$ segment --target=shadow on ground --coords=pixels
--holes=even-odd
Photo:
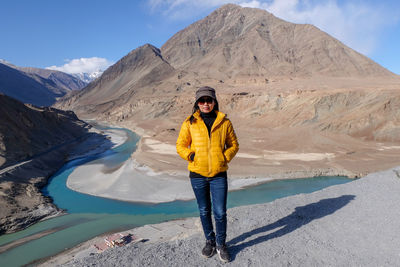
[[[353,195],[345,195],[335,198],[324,199],[304,206],[296,207],[294,212],[287,216],[275,222],[250,231],[242,234],[234,238],[228,242],[232,256],[232,260],[243,249],[260,243],[265,242],[271,239],[280,237],[289,233],[307,224],[316,219],[318,219],[333,213],[346,205],[356,197]],[[275,229],[279,229],[274,232],[263,235],[251,240],[241,243],[243,241],[261,233],[268,232]]]

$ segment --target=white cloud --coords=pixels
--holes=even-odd
[[[160,8],[167,8],[165,9],[170,11],[175,8],[190,7],[197,6],[210,7],[214,7],[222,5],[228,3],[238,2],[240,1],[219,0],[205,0],[201,1],[189,0],[148,0],[149,5],[154,9]]]
[[[208,8],[215,8],[229,2],[238,4],[244,7],[249,7],[265,9],[278,17],[291,22],[312,24],[343,42],[347,45],[360,52],[366,54],[371,54],[378,44],[380,35],[384,30],[386,26],[392,25],[398,22],[399,16],[392,11],[390,6],[386,6],[382,4],[380,6],[369,4],[364,1],[356,0],[339,1],[337,0],[264,0],[233,0],[229,1],[221,0],[205,0],[201,1],[189,0],[149,0],[148,2],[153,10],[160,10],[165,15],[174,19],[186,19],[191,16],[198,15],[203,12]]]
[[[257,8],[266,9],[268,8],[268,4],[265,3],[261,3],[260,1],[252,0],[254,1],[246,2],[240,2],[239,4],[244,7]]]
[[[149,5],[153,11],[160,11],[166,16],[173,19],[179,20],[192,18],[193,16],[197,16],[201,14],[208,9],[218,7],[224,4],[231,3],[236,3],[240,1],[224,0],[204,0],[200,1],[190,0],[148,0]]]
[[[90,57],[92,58],[82,58],[69,60],[65,60],[68,62],[62,66],[54,66],[46,67],[46,69],[56,70],[64,72],[71,74],[82,73],[91,73],[97,71],[103,71],[107,68],[113,63],[104,58],[94,57]]]

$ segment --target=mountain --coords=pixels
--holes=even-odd
[[[99,77],[100,77],[103,72],[104,71],[98,70],[90,73],[78,73],[70,74],[74,77],[75,77],[84,82],[87,84],[91,82]]]
[[[142,145],[149,137],[170,145],[175,144],[180,123],[192,112],[195,91],[200,87],[206,85],[216,88],[221,110],[228,114],[240,139],[242,158],[238,159],[241,165],[247,165],[246,174],[239,168],[232,170],[243,175],[263,171],[264,175],[268,174],[293,172],[294,177],[312,176],[323,173],[358,176],[366,171],[393,166],[395,147],[391,142],[400,142],[400,78],[365,56],[355,51],[312,25],[295,24],[284,21],[263,10],[227,4],[172,36],[160,49],[148,44],[134,50],[104,72],[102,76],[90,84],[83,90],[69,93],[54,105],[62,109],[72,109],[80,118],[94,118],[123,126],[143,134]],[[170,168],[184,164],[171,158],[163,158],[152,152],[151,146],[141,145],[134,157],[137,161],[154,169]],[[275,151],[291,153],[289,157],[277,156],[278,160],[269,154]],[[311,151],[311,160],[303,158],[306,151]],[[314,159],[315,153],[322,155],[320,160]],[[332,151],[332,159],[328,151]],[[370,164],[373,159],[376,164]]]
[[[134,50],[111,67],[98,79],[82,91],[72,93],[60,101],[57,106],[65,108],[72,108],[79,113],[92,113],[104,117],[114,112],[124,117],[136,114],[137,103],[144,100],[139,96],[166,98],[168,103],[173,96],[182,96],[200,86],[206,84],[221,88],[220,92],[235,92],[237,87],[244,86],[247,92],[262,92],[266,90],[270,93],[279,91],[321,88],[339,88],[343,86],[371,86],[373,77],[383,80],[398,80],[397,76],[371,60],[346,46],[339,41],[311,25],[295,24],[284,21],[263,10],[229,4],[221,7],[202,20],[194,23],[171,37],[160,49],[148,44]],[[294,79],[300,80],[298,84],[293,86],[283,85],[279,89],[278,83],[290,83]],[[158,113],[149,109],[146,119]],[[152,103],[156,100],[146,100]]]
[[[0,92],[15,98],[23,102],[43,106],[51,106],[56,100],[56,98],[61,97],[72,90],[80,90],[87,84],[68,74],[62,72],[36,68],[18,67],[4,61],[0,65]]]
[[[83,104],[85,110],[89,110],[98,103],[100,104],[99,108],[105,111],[115,106],[120,106],[123,101],[126,105],[126,100],[143,95],[154,92],[155,88],[144,91],[140,89],[156,85],[172,75],[175,70],[162,57],[159,49],[151,45],[147,44],[134,50],[110,67],[97,79],[88,85],[84,90],[73,92],[65,97],[57,106],[62,106],[64,102],[68,105],[78,100],[79,104]]]
[[[356,52],[314,26],[305,24],[295,24],[284,21],[263,10],[247,8],[242,8],[230,3],[215,11],[205,18],[189,26],[176,34],[165,43],[161,49],[163,57],[175,68],[186,69],[197,68],[199,72],[203,72],[211,77],[222,77],[259,76],[267,78],[271,76],[302,76],[325,75],[337,77],[358,76],[392,76],[390,72],[366,57]]]
[[[63,166],[77,144],[90,136],[92,141],[98,135],[89,131],[90,126],[77,118],[73,112],[59,110],[49,107],[38,107],[24,103],[0,93],[0,234],[13,232],[20,230],[49,216],[60,214],[60,210],[53,204],[51,199],[43,195],[41,191],[50,176]]]
[[[0,92],[17,99],[25,103],[30,103],[35,104],[41,106],[48,106],[55,102],[55,97],[60,97],[64,94],[60,92],[56,89],[54,82],[45,79],[38,76],[34,78],[26,74],[22,71],[9,67],[3,64],[0,64]]]
[[[55,84],[62,92],[67,93],[72,90],[79,90],[85,87],[88,83],[76,76],[59,71],[44,69],[28,67],[18,67],[16,68],[28,74],[36,75],[54,82]]]
[[[80,121],[72,111],[65,111],[59,110],[49,107],[37,107],[29,104],[25,104],[4,94],[0,94],[0,168],[41,153],[58,144],[66,140],[75,138],[87,129],[82,130],[82,124],[86,127],[84,122]]]

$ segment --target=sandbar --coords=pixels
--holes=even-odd
[[[174,175],[163,172],[157,172],[144,165],[138,163],[135,159],[131,157],[123,163],[116,165],[111,165],[107,163],[107,158],[99,159],[82,166],[78,166],[70,175],[67,180],[67,186],[71,189],[86,194],[125,201],[155,203],[168,202],[176,200],[187,200],[194,199],[194,195],[187,175],[177,174]],[[249,186],[273,180],[266,176],[265,178],[237,178],[228,180],[228,184],[229,190],[237,190]],[[145,144],[151,147],[153,153],[172,155],[176,155],[176,151],[174,146],[151,139],[146,139]],[[123,144],[126,138],[124,138],[125,132],[122,130],[114,129],[102,132],[107,135],[115,146]]]

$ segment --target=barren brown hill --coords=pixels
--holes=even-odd
[[[161,48],[162,54],[169,63],[176,68],[195,70],[215,78],[268,78],[272,76],[301,76],[324,75],[346,77],[365,76],[392,76],[391,73],[366,57],[356,52],[314,26],[302,24],[295,24],[284,21],[263,10],[258,9],[244,8],[232,4],[228,4],[215,11],[205,18],[191,25],[173,36]]]
[[[362,175],[370,171],[387,168],[398,164],[400,134],[400,78],[312,25],[302,25],[286,22],[263,10],[241,7],[229,4],[221,7],[205,18],[189,26],[176,34],[162,46],[161,51],[148,44],[133,51],[107,70],[102,77],[83,91],[65,98],[56,105],[61,108],[74,110],[81,118],[94,118],[120,124],[142,134],[140,145],[134,156],[138,161],[158,170],[176,172],[185,170],[185,163],[173,153],[157,154],[153,144],[159,142],[174,146],[180,125],[185,117],[190,114],[195,90],[201,86],[208,85],[216,88],[221,110],[229,114],[240,140],[241,150],[231,169],[232,174],[252,176],[267,176],[276,175],[282,177],[333,174]]]
[[[32,105],[23,103],[0,93],[0,168],[13,164],[22,160],[25,160],[42,153],[50,149],[67,141],[72,141],[87,131],[87,124],[79,120],[73,112],[69,111],[58,110],[50,107],[36,107]]]
[[[116,107],[118,102],[126,103],[126,100],[130,100],[133,96],[146,94],[148,90],[153,90],[152,87],[169,77],[173,73],[174,69],[162,57],[159,49],[151,45],[147,44],[132,51],[104,72],[101,77],[88,85],[83,91],[75,92],[63,99],[66,105],[79,106],[91,110],[93,108],[96,112],[103,111],[107,111]]]

